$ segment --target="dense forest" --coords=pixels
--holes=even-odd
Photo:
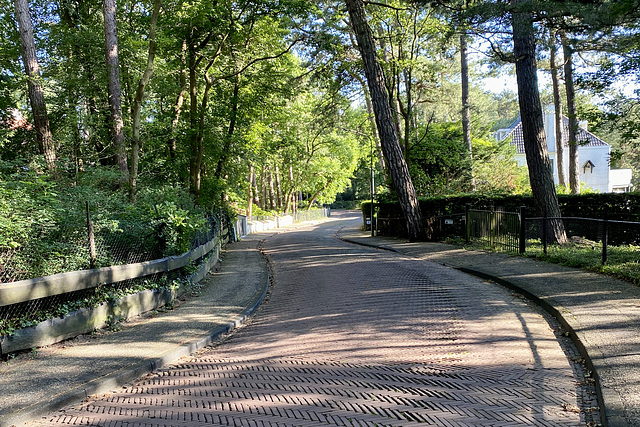
[[[532,193],[540,207],[552,206],[556,191],[578,192],[574,174],[562,179],[560,190],[530,174],[533,168],[548,169],[539,149],[543,144],[539,118],[542,104],[555,104],[573,123],[588,118],[591,130],[613,146],[611,165],[634,169],[636,180],[640,173],[639,106],[635,91],[638,76],[640,5],[630,0],[359,1],[245,0],[134,1],[124,0],[0,0],[0,210],[0,247],[21,245],[17,236],[30,221],[24,216],[61,218],[72,199],[80,213],[86,200],[112,211],[125,208],[145,219],[152,206],[174,206],[171,216],[182,210],[223,207],[248,215],[295,210],[333,202],[339,193],[342,199],[368,199],[371,173],[379,197],[403,197],[406,180],[416,197],[469,192]],[[492,138],[492,132],[517,118],[522,116],[529,163],[529,174],[515,163],[513,148]],[[487,85],[487,78],[517,79],[517,91],[493,92]]]

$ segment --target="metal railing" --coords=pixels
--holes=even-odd
[[[475,210],[467,209],[466,216],[466,234],[465,239],[468,241],[473,239],[484,243],[492,248],[500,248],[508,252],[518,252],[520,249],[520,239],[521,217],[520,213],[508,212],[500,210]]]
[[[612,253],[622,252],[624,247],[627,254],[638,252],[638,257],[630,262],[640,263],[640,222],[576,217],[526,217],[525,208],[521,207],[518,212],[509,212],[498,209],[472,209],[467,205],[464,213],[433,216],[425,221],[427,236],[429,240],[461,239],[467,242],[476,242],[490,248],[510,253],[524,254],[527,250],[535,251],[539,244],[546,255],[549,245],[556,242],[554,229],[563,230],[568,243],[578,248],[587,247],[600,254],[600,261],[604,266]],[[370,230],[373,226],[373,235],[390,236],[406,237],[406,223],[404,218],[376,216],[372,222],[369,216],[364,215],[364,230]]]
[[[606,264],[611,252],[625,246],[640,247],[640,222],[574,217],[533,217],[525,219],[526,225],[523,238],[528,242],[539,241],[543,249],[543,253],[547,254],[549,246],[555,243],[555,237],[552,231],[553,223],[557,223],[567,239],[567,243],[579,247],[592,249],[594,253],[599,252],[602,265]],[[636,262],[640,262],[640,253]]]
[[[70,271],[90,269],[107,266],[122,265],[148,261],[185,252],[198,246],[207,241],[224,226],[228,228],[230,221],[226,214],[219,212],[211,213],[205,217],[203,226],[190,235],[184,234],[180,236],[177,230],[167,223],[167,218],[159,216],[145,222],[130,219],[122,216],[114,217],[104,213],[90,215],[88,203],[85,212],[80,209],[74,210],[72,214],[60,221],[42,220],[34,220],[29,234],[37,237],[16,243],[14,247],[4,246],[0,248],[0,284],[8,283]]]

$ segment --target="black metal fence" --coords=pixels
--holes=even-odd
[[[562,237],[566,237],[566,243],[578,248],[589,248],[599,257],[602,264],[606,264],[609,257],[620,248],[632,246],[638,250],[638,258],[635,262],[640,263],[640,222],[576,217],[526,217],[524,206],[517,212],[507,212],[500,209],[472,209],[467,205],[464,213],[440,215],[426,220],[427,237],[431,240],[455,239],[478,243],[484,246],[510,253],[521,253],[541,247],[545,255],[550,244],[557,242],[555,230],[563,231]],[[406,224],[403,218],[393,217],[388,218],[376,217],[371,222],[369,216],[365,216],[365,229],[369,230],[374,227],[373,234],[384,236],[406,236]]]
[[[492,248],[500,248],[509,252],[516,252],[520,250],[520,235],[521,217],[520,213],[508,212],[500,210],[473,210],[467,209],[465,217],[466,219],[466,231],[465,240],[473,239],[477,241],[482,242]]]
[[[556,242],[552,229],[554,222],[563,231],[568,243],[581,248],[589,248],[600,253],[601,261],[603,265],[607,263],[610,253],[618,248],[629,246],[637,246],[639,249],[637,262],[640,262],[640,222],[572,217],[555,218],[551,217],[525,218],[526,226],[524,232],[524,238],[527,242],[538,243],[543,247],[543,253],[547,253],[549,245]]]

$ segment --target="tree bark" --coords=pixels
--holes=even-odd
[[[237,117],[239,102],[239,93],[240,85],[239,76],[236,74],[234,81],[233,93],[231,99],[231,115],[227,132],[220,158],[219,158],[216,169],[215,176],[217,177],[221,176],[225,163],[228,157],[237,123]]]
[[[561,32],[561,39],[563,48],[565,84],[567,103],[567,108],[569,124],[568,129],[569,161],[569,187],[572,194],[580,194],[580,182],[579,178],[580,170],[578,154],[577,132],[579,124],[577,118],[577,114],[575,102],[575,90],[573,74],[573,65],[572,60],[573,50],[565,34]]]
[[[473,155],[471,139],[470,120],[469,86],[469,76],[467,48],[467,36],[465,32],[460,35],[461,74],[462,109],[462,117],[463,139],[468,151],[469,155],[471,179],[470,183],[471,189],[474,193],[476,190],[476,186],[473,165]]]
[[[404,150],[405,160],[409,167],[411,160],[411,140],[415,130],[413,126],[413,103],[412,72],[412,68],[411,67],[403,72],[405,85],[406,101],[406,107],[405,109],[399,101],[398,103],[404,122]],[[397,97],[399,100],[400,94],[400,89],[398,86],[398,93]],[[405,60],[402,56],[400,60]]]
[[[249,168],[248,186],[247,205],[247,214],[248,220],[251,220],[252,216],[253,198],[253,192],[254,172],[254,168],[252,164],[251,164]]]
[[[286,197],[285,205],[285,209],[284,214],[291,212],[289,211],[295,212],[296,208],[295,206],[296,202],[294,200],[295,190],[294,181],[294,177],[292,165],[290,163],[289,168],[289,188]]]
[[[137,181],[139,161],[140,139],[141,117],[141,109],[146,87],[154,71],[154,62],[156,50],[156,43],[155,39],[156,31],[156,26],[161,6],[162,0],[155,0],[150,22],[148,39],[149,43],[148,50],[147,65],[142,77],[139,80],[133,103],[132,120],[132,136],[131,159],[130,172],[129,170],[130,199],[135,201],[135,196],[137,189]]]
[[[179,77],[180,86],[180,90],[176,99],[174,110],[174,116],[171,123],[170,136],[167,144],[170,158],[175,160],[177,147],[176,144],[176,130],[180,119],[187,86],[187,73],[185,64],[186,62],[186,52],[187,48],[186,44],[186,40],[184,40],[182,45],[181,54],[182,64]]]
[[[188,64],[189,72],[190,117],[189,142],[190,140],[189,149],[190,147],[189,160],[190,190],[194,195],[198,196],[200,188],[200,167],[199,158],[198,135],[199,131],[198,122],[198,110],[197,71],[198,61],[196,57],[195,47],[193,44],[189,44]]]
[[[400,146],[403,146],[402,142],[405,139],[402,132],[403,128],[399,119],[402,117],[401,106],[399,100],[399,90],[398,92],[398,96],[396,96],[396,89],[398,86],[399,77],[394,73],[387,79],[383,76],[385,85],[389,99],[390,105],[392,105],[392,114]],[[392,62],[387,46],[383,28],[380,24],[377,28],[378,35],[384,63],[389,64]],[[366,15],[363,10],[363,16],[367,16]]]
[[[552,81],[553,93],[555,129],[556,149],[556,159],[559,183],[560,186],[566,188],[567,184],[565,169],[564,156],[563,131],[562,108],[559,79],[558,75],[557,54],[557,49],[555,41],[555,37],[552,33],[551,37],[550,56],[550,68]]]
[[[276,205],[277,209],[281,209],[282,207],[282,195],[280,178],[280,174],[278,165],[276,163],[275,168],[275,174],[276,196]]]
[[[268,181],[269,197],[269,201],[270,209],[272,210],[276,208],[277,203],[276,201],[276,197],[274,185],[274,176],[273,169],[271,166],[267,166],[268,172]]]
[[[560,218],[561,214],[556,193],[551,166],[548,153],[544,128],[543,115],[538,86],[536,56],[535,31],[531,14],[514,10],[512,16],[513,39],[519,102],[525,151],[534,203],[539,215],[555,218]],[[548,228],[553,239],[561,244],[566,243],[566,236],[562,220],[552,220]],[[516,6],[524,0],[512,0]]]
[[[357,73],[350,74],[360,83],[365,97],[365,104],[367,112],[367,116],[375,144],[376,149],[376,153],[381,170],[386,180],[388,177],[387,172],[386,162],[380,145],[380,141],[377,129],[373,107],[370,94],[365,80]]]
[[[47,109],[41,79],[39,63],[37,58],[33,34],[33,29],[27,0],[14,0],[16,20],[19,28],[19,36],[23,61],[27,77],[28,91],[36,133],[36,138],[38,145],[40,154],[44,155],[48,170],[55,174],[56,168],[56,152],[52,134],[50,128]]]
[[[257,184],[257,179],[255,171],[255,168],[253,168],[253,171],[251,184],[253,187],[252,193],[253,195],[253,204],[254,204],[260,207],[261,206],[259,192]]]
[[[119,60],[115,0],[103,0],[104,31],[105,39],[105,52],[107,69],[108,85],[108,95],[110,111],[110,118],[109,129],[112,143],[116,151],[117,161],[119,169],[123,176],[123,183],[128,181],[128,170],[122,110],[121,89],[119,73]]]
[[[262,200],[262,204],[261,206],[263,210],[269,210],[269,195],[268,191],[266,166],[263,164],[260,174],[260,189]]]
[[[372,34],[366,20],[363,0],[345,0],[353,29],[363,60],[365,71],[375,113],[377,126],[383,150],[394,186],[398,196],[401,208],[406,219],[409,239],[413,241],[420,239],[423,235],[422,220],[416,192],[410,177],[408,168],[402,153],[390,103],[388,94],[386,90],[383,72],[376,55],[376,50]]]

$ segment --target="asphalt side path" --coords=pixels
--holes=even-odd
[[[200,294],[190,296],[175,309],[123,323],[120,331],[84,336],[34,351],[0,363],[0,427],[20,425],[25,421],[36,419],[69,404],[80,402],[90,395],[106,392],[179,359],[207,345],[243,322],[265,297],[268,285],[268,272],[263,258],[258,249],[261,237],[250,236],[242,241],[227,245],[219,271],[209,275],[201,284]]]
[[[401,426],[422,424],[450,426],[513,426],[577,426],[585,424],[577,407],[579,386],[562,340],[535,306],[501,286],[437,264],[397,253],[347,243],[336,238],[340,229],[356,227],[359,217],[353,214],[339,214],[334,219],[263,237],[262,249],[269,262],[272,274],[272,285],[266,301],[245,326],[234,331],[227,339],[121,388],[50,415],[33,425],[172,426],[228,425],[241,426],[307,426],[334,425]]]
[[[516,288],[560,316],[565,324],[576,336],[592,363],[595,375],[599,380],[607,425],[611,427],[640,427],[640,288],[632,284],[602,275],[564,266],[541,262],[528,258],[483,251],[468,251],[453,245],[423,242],[411,243],[401,239],[385,237],[371,237],[369,232],[362,232],[362,217],[340,230],[339,235],[342,239],[355,243],[388,249],[416,259],[427,260],[468,272]]]

